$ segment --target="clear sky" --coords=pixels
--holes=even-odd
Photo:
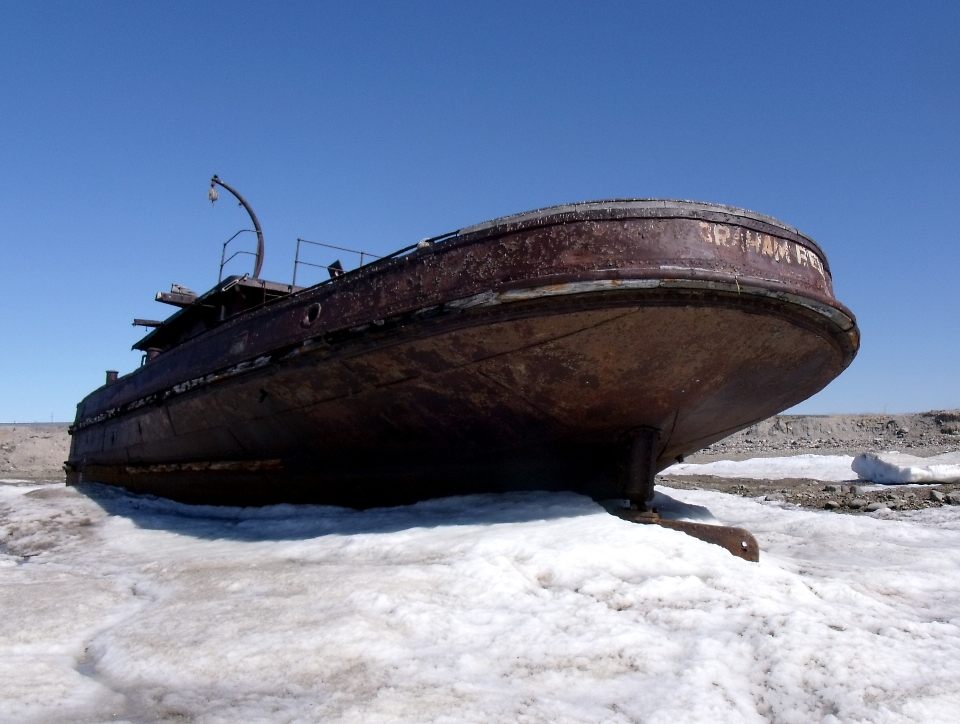
[[[132,370],[141,356],[128,348],[145,330],[131,326],[132,317],[161,318],[174,310],[151,300],[174,281],[201,292],[216,282],[222,242],[249,221],[224,195],[214,208],[205,197],[214,172],[245,194],[263,224],[267,247],[263,278],[290,282],[296,236],[384,253],[433,235],[502,215],[563,202],[614,197],[688,198],[742,206],[780,218],[818,240],[830,258],[837,297],[857,314],[864,339],[858,359],[836,382],[796,409],[805,412],[915,411],[960,405],[960,2],[489,2],[432,3],[8,2],[0,4],[0,226],[3,274],[0,297],[0,421],[72,420],[78,400],[103,382],[104,369]],[[242,256],[227,271],[248,271]]]

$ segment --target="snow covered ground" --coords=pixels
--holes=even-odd
[[[803,454],[794,456],[755,458],[737,461],[723,460],[706,463],[678,463],[662,471],[659,475],[705,475],[754,479],[770,479],[803,478],[833,482],[858,480],[858,475],[851,468],[854,457],[845,455],[830,455]]]
[[[662,471],[660,475],[702,475],[754,479],[771,479],[802,478],[832,482],[864,480],[885,484],[952,482],[960,481],[960,453],[954,452],[923,458],[897,452],[864,453],[857,456],[804,454],[785,457],[755,458],[737,461],[723,460],[706,463],[686,463],[676,464]]]
[[[362,512],[329,507],[281,506],[248,510],[187,506],[95,486],[80,491],[54,486],[0,485],[0,722],[471,722],[941,722],[956,721],[960,707],[960,506],[858,517],[806,510],[705,491],[661,491],[754,533],[762,546],[761,563],[749,563],[679,532],[624,522],[575,494],[534,493],[462,497]]]

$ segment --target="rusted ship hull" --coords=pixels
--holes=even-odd
[[[69,481],[95,480],[190,502],[241,504],[312,501],[366,507],[459,493],[524,489],[573,489],[601,498],[636,497],[637,454],[644,477],[736,430],[788,408],[820,390],[851,362],[860,343],[854,316],[834,299],[827,260],[815,242],[773,219],[733,208],[687,202],[628,200],[558,207],[496,220],[247,311],[164,352],[136,371],[92,393],[78,407],[68,468]]]

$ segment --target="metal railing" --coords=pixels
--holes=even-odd
[[[402,248],[384,256],[375,255],[371,253],[314,241],[298,238],[294,266],[292,286],[296,285],[297,270],[299,265],[311,266],[327,270],[331,277],[318,283],[325,284],[346,273],[351,273],[357,270],[344,270],[339,264],[339,260],[332,265],[313,264],[299,259],[300,247],[300,242],[327,248],[350,252],[360,256],[360,264],[357,269],[364,267],[364,258],[368,257],[376,261],[384,261],[400,257],[419,249],[428,248],[434,243],[446,240],[459,235],[460,229],[431,237],[426,238],[418,242]]]
[[[223,243],[221,259],[218,278],[218,284],[222,279],[223,266],[237,256],[243,254],[254,256],[259,258],[257,253],[244,250],[235,251],[229,258],[226,258],[226,252],[228,244],[238,237],[241,233],[258,233],[253,229],[242,229],[234,234],[230,239]]]
[[[304,261],[299,258],[301,243],[347,252],[359,255],[359,266],[363,267],[365,258],[369,258],[373,260],[384,258],[366,251],[351,249],[330,244],[297,238],[297,243],[293,273],[292,286],[296,286],[297,273],[299,266],[303,265],[327,270],[331,278],[341,275],[346,272],[338,260],[330,265],[317,264]]]

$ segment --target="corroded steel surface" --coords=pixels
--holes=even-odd
[[[669,201],[608,201],[547,209],[496,220],[237,314],[196,336],[178,341],[173,325],[156,338],[171,340],[158,356],[133,373],[95,391],[79,404],[69,465],[71,480],[99,480],[185,500],[242,503],[306,500],[369,506],[462,492],[539,488],[580,490],[599,497],[615,497],[625,489],[618,470],[628,452],[623,436],[641,427],[659,430],[655,468],[795,404],[824,387],[852,361],[860,341],[853,315],[834,299],[829,268],[819,246],[795,230],[767,217],[723,206]],[[248,461],[250,467],[223,469],[223,461]]]

